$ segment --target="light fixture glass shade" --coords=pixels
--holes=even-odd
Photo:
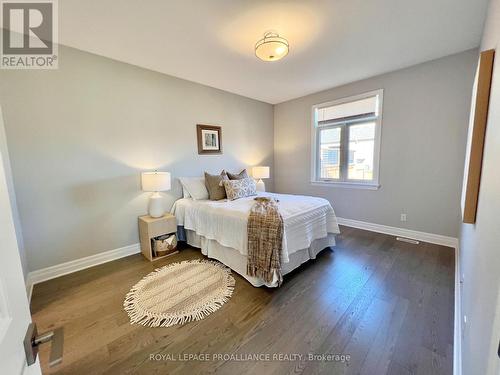
[[[255,46],[255,53],[257,57],[264,61],[275,61],[279,60],[287,55],[289,51],[289,46],[288,41],[284,38],[279,36],[279,34],[272,32],[267,32],[262,39],[257,42]]]
[[[267,166],[255,166],[257,167],[253,167],[252,172],[253,177],[256,179],[266,179],[270,177],[270,168]]]
[[[160,172],[154,171],[156,172],[144,172],[141,174],[142,188],[143,191],[154,192],[165,191],[170,190],[171,186],[171,178],[170,173],[166,172]]]

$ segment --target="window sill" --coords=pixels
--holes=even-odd
[[[311,185],[316,186],[326,186],[342,188],[360,189],[369,190],[377,190],[381,187],[379,184],[367,183],[345,182],[325,181],[311,181]]]

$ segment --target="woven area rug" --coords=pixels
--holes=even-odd
[[[218,262],[203,260],[193,260],[171,264],[160,268],[149,274],[137,283],[126,296],[124,303],[124,308],[130,318],[131,323],[152,327],[167,327],[196,320],[200,320],[217,310],[231,297],[234,287],[235,281],[229,269]]]

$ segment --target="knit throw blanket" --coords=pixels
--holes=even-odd
[[[278,277],[278,285],[282,284],[281,261],[281,256],[283,236],[283,220],[278,210],[277,201],[273,199],[260,197],[255,199],[256,202],[251,209],[247,224],[248,240],[248,252],[247,275],[261,278],[267,283],[271,284],[275,270]]]

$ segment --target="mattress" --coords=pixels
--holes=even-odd
[[[172,209],[172,213],[176,216],[178,225],[183,227],[208,240],[212,240],[226,248],[231,248],[237,251],[243,256],[247,256],[247,223],[250,209],[254,203],[254,197],[247,197],[232,201],[226,200],[217,201],[203,200],[194,200],[190,197],[177,200]],[[338,223],[333,209],[328,201],[322,198],[297,195],[277,194],[262,192],[258,196],[267,196],[278,200],[278,206],[284,222],[283,247],[281,257],[283,263],[288,263],[292,254],[300,250],[309,249],[315,240],[325,238],[332,234],[339,233]]]

